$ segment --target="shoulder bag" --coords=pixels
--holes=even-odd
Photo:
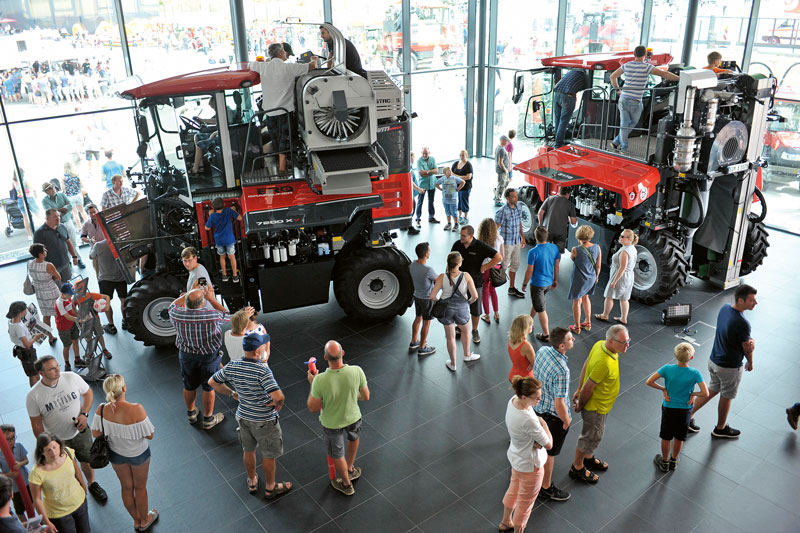
[[[490,269],[490,282],[493,287],[499,287],[503,285],[507,282],[507,276],[504,270],[499,265]]]
[[[31,295],[35,294],[35,290],[33,286],[28,273],[29,271],[30,265],[32,261],[29,261],[27,265],[26,274],[25,280],[23,286],[23,293],[26,295]]]
[[[579,244],[579,246],[586,254],[590,260],[591,263],[594,268],[596,268],[596,264],[592,254],[591,253],[587,248],[582,245]]]
[[[102,404],[100,413],[101,425],[101,435],[93,441],[90,451],[90,460],[89,462],[92,468],[97,469],[103,468],[109,464],[110,460],[110,449],[107,438],[104,432],[103,415],[105,404]]]
[[[443,298],[436,301],[433,306],[431,311],[431,315],[436,318],[440,318],[444,317],[445,313],[453,294],[455,294],[458,289],[459,285],[463,278],[463,272],[459,277],[455,283],[453,287],[453,291],[450,297],[445,299]]]

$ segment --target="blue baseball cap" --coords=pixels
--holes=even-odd
[[[60,290],[62,294],[65,294],[74,295],[74,290],[72,284],[68,282],[62,284]]]
[[[244,351],[248,352],[252,352],[256,351],[259,347],[265,344],[270,341],[270,335],[266,334],[250,333],[244,337],[243,342],[243,347]]]

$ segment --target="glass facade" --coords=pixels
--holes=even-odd
[[[516,130],[514,159],[517,163],[535,154],[546,128],[551,127],[552,87],[544,76],[519,71],[522,84],[514,85],[517,70],[541,67],[539,60],[563,50],[564,54],[630,50],[642,39],[642,27],[647,28],[648,45],[681,59],[689,0],[638,0],[627,3],[543,0],[531,11],[510,0],[445,0],[441,2],[378,0],[369,3],[352,0],[243,0],[241,14],[246,29],[241,47],[251,61],[265,54],[270,42],[289,42],[296,55],[324,50],[316,24],[327,16],[357,48],[366,69],[386,69],[399,84],[407,83],[406,106],[418,115],[413,122],[413,150],[427,144],[438,161],[454,160],[463,147],[474,147],[470,156],[491,155],[499,136]],[[57,0],[0,0],[0,74],[2,96],[0,156],[0,178],[7,235],[0,246],[0,262],[27,256],[30,229],[42,223],[41,188],[43,181],[62,180],[65,172],[77,173],[88,199],[97,201],[106,185],[102,170],[106,151],[126,168],[137,163],[135,133],[130,104],[114,95],[127,86],[197,70],[230,65],[236,59],[235,17],[229,1],[96,0],[88,3]],[[753,1],[704,0],[696,20],[690,65],[704,67],[707,53],[715,50],[753,72],[772,73],[781,83],[774,109],[784,119],[770,122],[764,156],[771,164],[764,172],[765,191],[770,208],[768,222],[800,233],[800,225],[795,218],[800,162],[800,66],[794,66],[800,45],[800,15],[790,2],[763,0],[755,4],[758,11],[751,47],[746,43]],[[283,25],[288,18],[311,25]],[[24,187],[16,178],[17,163],[23,174]],[[119,25],[124,18],[125,39],[120,36]],[[253,87],[252,98],[258,97],[259,87]]]

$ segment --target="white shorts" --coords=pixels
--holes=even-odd
[[[503,244],[503,260],[502,264],[504,269],[510,272],[517,272],[519,268],[520,264],[521,244],[510,245],[508,244]]]

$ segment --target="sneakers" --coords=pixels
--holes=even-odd
[[[418,349],[419,347],[420,349],[420,342],[418,341],[412,341],[409,345],[409,351],[413,351]]]
[[[508,295],[523,299],[525,298],[525,294],[523,293],[519,290],[514,287],[510,287],[508,290]]]
[[[128,330],[129,325],[127,321],[123,317],[121,324],[121,328],[124,330]]]
[[[420,230],[412,226],[408,228],[408,234],[411,235],[416,235],[420,233]]]
[[[676,458],[670,457],[669,462],[668,460],[669,466],[669,470],[672,471],[676,470],[679,462],[679,458]]]
[[[356,480],[360,478],[361,476],[361,468],[359,467],[354,466],[353,470],[348,472],[348,476],[351,481],[351,482]]]
[[[448,222],[444,227],[444,231],[448,231],[450,230],[452,226],[451,223]]]
[[[421,219],[416,219],[415,222],[416,227],[419,228],[421,227]]]
[[[420,356],[425,356],[434,354],[436,352],[436,348],[428,345],[425,346],[418,349],[417,354]]]
[[[453,372],[457,371],[456,370],[456,365],[452,364],[450,360],[447,360],[445,363],[446,367]]]
[[[611,145],[614,150],[620,150],[620,145],[615,144],[612,140]]]
[[[194,407],[193,411],[187,411],[187,417],[188,421],[190,424],[194,424],[197,422],[199,414],[199,409]]]
[[[79,357],[76,357],[74,363],[76,367],[86,368],[87,364],[84,360]]]
[[[481,340],[479,333],[477,329],[473,329],[475,330],[472,330],[472,342],[476,344],[480,344]]]
[[[224,420],[224,413],[217,413],[209,417],[204,417],[203,424],[203,429],[207,430],[211,429],[220,423]]]
[[[495,202],[494,206],[497,207],[501,207],[503,206],[502,202],[496,201]]]
[[[727,438],[731,439],[739,437],[742,431],[732,428],[727,424],[724,428],[720,429],[714,428],[711,432],[711,436],[719,438]]]
[[[112,358],[112,354],[106,349],[103,349],[102,352],[102,356],[105,356],[107,360]]]
[[[459,226],[458,224],[454,224],[452,228],[452,231],[455,232],[459,232]]]
[[[64,368],[65,369],[63,370],[68,372],[72,370],[71,364],[69,362],[65,362]]]
[[[669,471],[669,462],[664,460],[661,454],[657,454],[654,458],[653,463],[658,467],[660,471],[665,473]]]
[[[441,222],[433,217],[432,217],[428,219],[428,222],[431,223],[437,224]]]
[[[568,501],[571,495],[566,491],[559,489],[555,485],[551,483],[551,486],[547,488],[541,488],[539,494],[539,499],[545,501],[549,500],[558,501]]]
[[[108,499],[106,491],[95,481],[89,486],[88,490],[92,495],[95,499],[101,503],[105,503]]]
[[[475,361],[481,358],[480,354],[472,352],[470,356],[464,357],[463,361],[467,362]]]
[[[692,433],[697,433],[700,431],[700,427],[695,424],[694,418],[691,418],[688,427],[688,431]]]
[[[331,481],[331,486],[336,490],[347,496],[351,496],[355,494],[355,490],[352,484],[346,486],[341,478],[337,478]]]
[[[116,334],[119,332],[113,323],[110,323],[105,325],[102,328],[106,333],[111,334]]]
[[[223,273],[221,277],[222,282],[227,282],[231,279],[230,278],[227,273]]]
[[[240,278],[239,275],[234,275],[232,278],[232,282],[234,283],[238,283],[240,282]]]
[[[800,413],[794,412],[793,408],[791,407],[786,409],[787,420],[792,429],[797,430],[798,428],[798,420],[800,417]]]
[[[82,269],[85,269],[86,267],[85,263],[79,257],[78,262],[78,267]]]

